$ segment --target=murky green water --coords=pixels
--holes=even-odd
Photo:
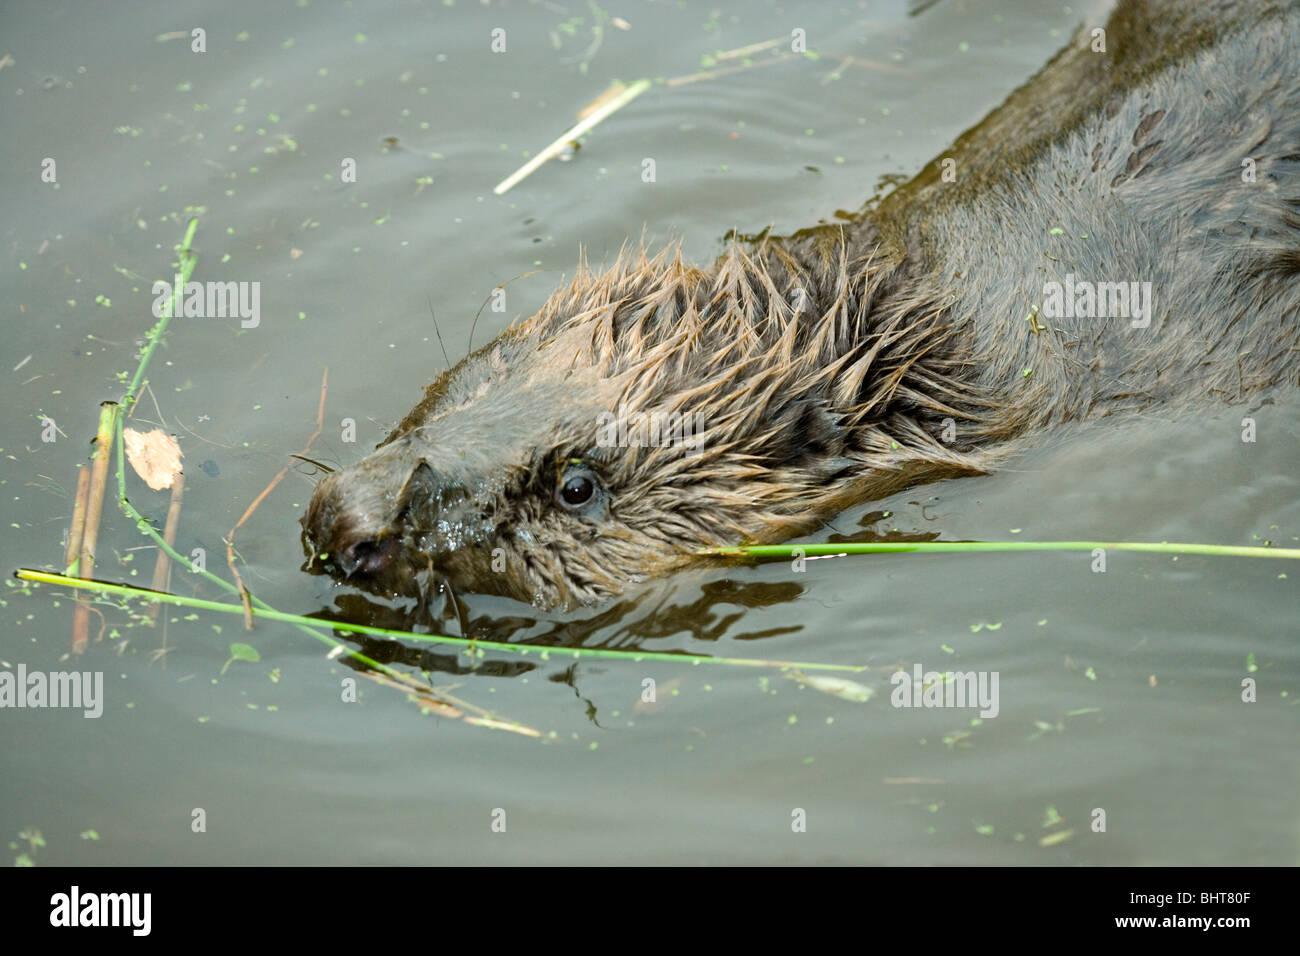
[[[261,324],[178,318],[154,361],[136,418],[180,435],[188,479],[179,550],[205,549],[211,568],[225,575],[223,536],[314,429],[324,368],[329,368],[326,428],[309,455],[349,463],[377,443],[443,365],[430,307],[454,361],[491,289],[509,279],[506,313],[482,311],[478,343],[537,306],[585,247],[598,260],[645,231],[651,244],[680,236],[690,258],[710,259],[728,230],[795,229],[859,205],[883,176],[912,173],[1046,61],[1084,15],[1055,4],[951,3],[909,20],[901,2],[800,9],[750,4],[579,4],[337,4],[313,2],[95,5],[63,2],[7,6],[0,15],[0,180],[4,196],[0,567],[60,566],[76,464],[85,457],[99,402],[119,396],[148,326],[152,279],[165,277],[186,218],[199,211],[199,278],[261,282]],[[70,662],[71,603],[55,589],[0,594],[0,662],[33,670],[103,670],[104,716],[92,721],[70,711],[0,710],[0,836],[40,829],[37,864],[477,862],[1296,863],[1300,855],[1300,777],[1294,757],[1300,675],[1295,571],[1274,562],[1111,554],[1104,574],[1073,554],[867,558],[682,574],[617,607],[550,619],[503,600],[472,603],[479,625],[510,619],[527,636],[559,630],[586,645],[861,664],[874,699],[858,704],[749,669],[527,659],[467,673],[452,651],[421,659],[456,696],[554,736],[540,741],[422,714],[402,693],[361,680],[359,703],[341,702],[341,682],[354,673],[297,630],[267,623],[246,635],[235,617],[169,611],[165,634],[105,608],[103,638]],[[1290,396],[1254,409],[1056,433],[997,475],[920,488],[840,517],[834,528],[938,532],[944,539],[1118,539],[1297,544],[1300,399]],[[799,27],[819,55],[650,92],[595,131],[569,163],[551,163],[501,199],[491,187],[561,132],[614,78],[678,77],[740,61],[705,62],[706,55],[788,35]],[[301,572],[297,520],[312,490],[311,468],[299,466],[237,534],[245,583],[274,607],[308,613],[329,609],[337,592]],[[975,722],[970,711],[891,708],[889,672],[914,666],[1000,673],[1000,713]],[[99,576],[147,585],[153,554],[110,501],[99,547]],[[131,501],[161,522],[167,497],[132,483]],[[261,662],[225,664],[235,641],[256,646]],[[174,590],[217,599],[214,587],[176,576]],[[1239,441],[1243,413],[1258,419],[1259,441]],[[658,681],[658,704],[639,703],[645,678]],[[340,440],[341,418],[358,421],[357,443]],[[1241,703],[1243,678],[1258,681],[1258,702]],[[191,28],[205,28],[207,53],[191,52]],[[56,160],[57,186],[40,180],[44,158]],[[641,182],[644,157],[656,158],[657,183]],[[42,416],[58,423],[57,441],[42,442]],[[356,161],[357,183],[340,184],[343,161]],[[506,30],[506,53],[490,52],[493,29]],[[190,831],[194,808],[206,811],[207,833]],[[790,832],[795,808],[806,811],[807,833]],[[1106,833],[1090,831],[1094,808],[1106,810]]]

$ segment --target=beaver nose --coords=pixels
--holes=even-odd
[[[363,539],[345,545],[334,554],[334,561],[347,577],[357,573],[368,575],[375,575],[387,569],[394,561],[400,550],[400,539],[394,535],[381,539]]]

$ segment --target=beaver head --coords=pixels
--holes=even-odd
[[[850,262],[841,244],[837,255],[818,254],[808,266],[774,243],[752,253],[735,246],[707,272],[690,267],[675,253],[627,255],[600,275],[585,267],[538,312],[442,375],[417,406],[373,454],[319,482],[302,523],[309,565],[381,594],[417,596],[444,579],[457,589],[502,594],[546,607],[592,602],[689,560],[703,546],[779,540],[807,531],[848,503],[886,493],[928,473],[963,474],[980,465],[938,440],[943,417],[967,418],[935,303],[881,304],[887,271],[868,260]]]

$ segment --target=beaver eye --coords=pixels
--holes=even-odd
[[[580,509],[591,501],[596,492],[596,483],[593,476],[588,469],[581,467],[567,469],[562,477],[557,490],[557,500],[564,507],[570,510]]]
[[[580,506],[588,502],[594,493],[594,484],[588,476],[579,475],[567,479],[561,489],[561,497],[565,505],[573,507]]]

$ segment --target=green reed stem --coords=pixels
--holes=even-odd
[[[316,633],[319,628],[336,629],[345,634],[364,634],[403,641],[433,643],[462,647],[471,653],[481,649],[523,656],[537,655],[544,661],[553,655],[575,659],[604,659],[640,662],[649,660],[666,662],[812,670],[862,672],[866,666],[742,658],[717,657],[677,653],[534,646],[437,635],[419,634],[383,628],[329,621],[276,611],[257,601],[259,607],[253,611],[255,617],[288,623],[307,629],[316,637],[347,650],[347,646],[329,636]],[[14,574],[21,580],[49,584],[230,614],[243,614],[242,606],[182,596],[128,586],[69,577],[59,574],[20,567]],[[354,653],[356,657],[386,673],[391,670]]]
[[[1217,556],[1300,559],[1300,549],[1191,543],[1097,542],[1063,541],[1040,542],[1020,541],[996,541],[992,542],[891,542],[827,544],[764,545],[706,548],[696,554],[711,556],[788,558],[799,556],[812,557],[878,553],[942,553],[1044,551],[1092,551],[1097,549],[1175,554],[1197,554]]]

